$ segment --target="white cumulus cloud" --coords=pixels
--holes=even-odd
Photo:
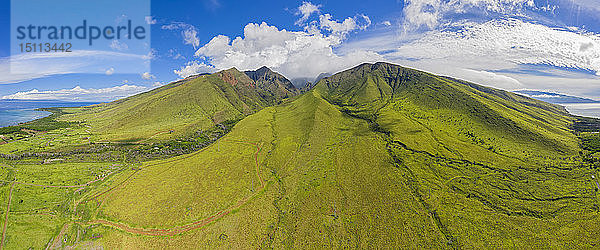
[[[222,35],[216,36],[208,43],[196,50],[195,56],[204,59],[216,69],[220,70],[235,67],[241,70],[249,70],[258,68],[262,66],[266,66],[283,74],[290,78],[315,77],[321,73],[332,73],[365,62],[373,62],[383,60],[382,56],[372,51],[359,49],[347,51],[343,53],[336,52],[336,48],[345,40],[350,33],[367,29],[371,24],[370,18],[365,15],[358,15],[338,21],[331,15],[326,13],[319,15],[318,19],[309,23],[305,23],[312,14],[320,12],[320,5],[315,5],[309,2],[303,2],[298,11],[297,15],[302,15],[296,24],[303,24],[303,31],[290,31],[272,26],[264,22],[260,23],[250,23],[245,26],[243,36],[232,38]],[[192,64],[182,68],[179,72],[196,65]]]
[[[181,77],[181,78],[185,78],[189,76],[204,73],[211,73],[216,71],[216,69],[212,66],[196,61],[193,61],[186,64],[186,65],[182,67],[178,70],[174,70],[174,73]]]
[[[339,38],[331,38],[340,32],[327,36],[320,33],[296,32],[281,30],[264,22],[260,24],[249,23],[244,29],[244,37],[237,37],[232,40],[226,36],[216,36],[208,43],[196,51],[196,56],[208,58],[217,69],[224,69],[235,67],[241,70],[255,69],[262,66],[266,66],[279,72],[291,78],[308,77],[315,77],[322,72],[334,72],[367,61],[375,62],[383,58],[377,54],[369,51],[356,50],[340,56],[334,52],[334,46],[339,44]]]
[[[140,76],[144,79],[148,80],[156,78],[155,76],[148,72],[145,72]]]
[[[329,38],[336,44],[340,44],[344,40],[345,40],[348,34],[356,30],[364,30],[371,25],[371,21],[369,17],[365,15],[358,15],[355,17],[347,17],[344,21],[340,22],[334,20],[330,14],[324,14],[319,16],[319,25],[322,31],[326,31],[330,33]],[[308,30],[315,30],[309,27]]]
[[[310,2],[303,2],[301,6],[298,7],[298,12],[297,10],[296,15],[301,15],[300,19],[298,19],[295,23],[296,25],[300,25],[306,22],[310,16],[314,13],[318,13],[320,10],[321,5],[315,5]]]
[[[18,92],[14,94],[3,96],[2,99],[38,100],[51,100],[74,101],[110,101],[129,96],[148,90],[147,87],[132,85],[123,85],[106,88],[96,89],[91,88],[87,89],[77,86],[71,89],[66,89],[46,91],[42,91],[35,89],[23,92]]]
[[[167,30],[181,30],[181,33],[183,37],[183,40],[184,44],[188,44],[193,46],[195,50],[199,45],[198,31],[197,30],[193,25],[188,24],[179,22],[175,22],[168,25],[164,25],[160,28]]]

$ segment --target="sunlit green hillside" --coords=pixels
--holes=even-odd
[[[15,216],[10,208],[6,245],[14,248],[41,247],[60,248],[68,246],[141,249],[168,248],[180,249],[317,248],[596,248],[600,242],[597,159],[592,153],[598,151],[597,120],[586,118],[584,135],[576,131],[583,118],[572,117],[561,107],[506,92],[385,63],[361,65],[320,80],[313,89],[291,100],[272,106],[246,94],[241,102],[228,101],[238,111],[231,116],[248,114],[225,135],[198,151],[173,157],[141,162],[123,161],[92,163],[66,161],[41,165],[31,158],[4,162],[3,204],[11,203],[18,212]],[[160,100],[170,88],[164,88],[61,119],[85,118],[99,136],[132,138],[136,127],[130,125],[112,129],[108,120],[94,119],[94,113],[131,114],[135,112],[114,112],[131,108],[138,98]],[[244,83],[216,74],[179,84],[218,86],[207,82],[228,83],[227,90]],[[149,130],[171,129],[176,118],[162,124],[158,116],[146,119]],[[71,165],[100,177],[71,176],[63,169]],[[39,166],[47,168],[45,175],[33,174]],[[60,189],[49,188],[62,179],[67,179]],[[242,102],[249,107],[248,111],[237,109]],[[23,180],[48,187],[25,185]],[[207,124],[214,125],[216,120],[207,119]],[[187,92],[172,93],[185,96]],[[40,240],[26,241],[32,237]]]
[[[274,88],[283,92],[276,94],[270,95],[269,84],[280,86],[273,81],[283,81],[279,79],[266,79],[256,82],[234,68],[223,72],[193,76],[164,86],[151,91],[113,102],[82,109],[70,109],[75,114],[63,116],[63,120],[83,122],[90,127],[91,132],[99,135],[100,139],[112,141],[127,141],[138,142],[144,140],[155,140],[173,138],[180,136],[186,136],[200,130],[210,128],[225,121],[238,120],[263,108],[277,103],[288,97],[294,96],[298,92],[291,84]],[[265,68],[261,71],[265,74],[279,75]]]

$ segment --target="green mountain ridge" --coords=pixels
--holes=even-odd
[[[332,247],[352,247],[367,248],[376,246],[453,248],[470,247],[546,246],[583,243],[576,239],[593,227],[593,222],[576,220],[574,216],[587,211],[595,211],[594,191],[586,180],[593,173],[587,168],[580,168],[571,158],[577,155],[578,141],[569,128],[574,119],[559,107],[506,92],[439,77],[418,71],[384,63],[362,65],[319,81],[313,89],[290,103],[264,109],[240,122],[224,139],[205,151],[185,160],[189,162],[202,161],[208,157],[231,157],[228,149],[232,141],[253,142],[260,146],[258,171],[268,184],[262,192],[255,195],[251,190],[260,190],[259,180],[246,179],[246,185],[238,185],[239,180],[224,181],[221,185],[239,188],[237,199],[243,199],[243,193],[255,198],[204,232],[186,234],[175,240],[182,247],[191,241],[216,247],[221,246],[239,248],[258,246],[279,248]],[[157,169],[149,172],[106,201],[104,213],[108,218],[144,227],[192,222],[183,218],[174,220],[172,214],[161,223],[162,213],[143,209],[160,206],[149,197],[142,195],[143,205],[128,208],[126,201],[133,199],[158,177],[151,173]],[[180,194],[168,199],[185,207],[194,203],[193,195]],[[566,221],[578,221],[580,227],[562,236],[555,234],[571,227]],[[221,234],[229,236],[227,242],[207,242]],[[119,234],[114,242],[134,240],[130,236]],[[231,201],[217,201],[217,207],[226,207]],[[190,171],[179,168],[169,173],[180,177],[179,171]],[[231,168],[227,164],[221,165],[219,160],[214,167]],[[247,169],[253,167],[250,163],[238,167]],[[226,229],[233,225],[243,225],[234,230]]]
[[[551,147],[563,149],[576,148],[575,139],[568,126],[573,120],[563,107],[538,101],[507,92],[462,81],[438,77],[430,74],[385,63],[364,64],[328,78],[318,83],[316,89],[329,102],[341,107],[344,112],[375,122],[381,120],[380,127],[388,124],[393,127],[401,121],[392,116],[396,112],[407,112],[409,119],[430,122],[434,121],[444,125],[437,128],[448,133],[458,131],[484,143],[496,140],[508,140],[504,143],[519,141],[526,144],[530,141],[537,141],[544,147]],[[485,135],[494,133],[499,134],[493,138]],[[386,120],[388,113],[392,120]],[[392,133],[395,128],[389,128]],[[415,115],[417,119],[410,118]]]
[[[209,128],[226,121],[233,120],[238,120],[265,107],[273,105],[298,93],[291,83],[282,76],[264,67],[256,71],[243,73],[234,68],[212,74],[204,74],[193,76],[174,82],[153,90],[120,100],[87,108],[75,114],[64,116],[63,119],[71,121],[85,121],[91,126],[95,133],[103,135],[100,138],[112,141],[137,141],[147,139],[154,135],[153,139],[163,139],[186,135],[196,131]],[[251,79],[248,74],[256,78]]]
[[[512,93],[387,63],[363,64],[322,79],[305,93],[282,100],[296,93],[280,75],[262,68],[253,72],[241,72],[233,69],[185,80],[111,104],[77,110],[69,109],[62,119],[83,119],[94,128],[104,124],[92,114],[108,114],[117,117],[134,114],[150,126],[172,128],[180,121],[170,117],[166,126],[151,119],[178,109],[178,102],[193,100],[204,108],[216,101],[223,105],[201,114],[214,114],[214,110],[227,110],[240,119],[230,132],[199,151],[170,158],[137,163],[119,162],[124,165],[105,181],[72,194],[50,212],[63,216],[46,220],[22,216],[24,223],[8,225],[16,233],[7,243],[11,246],[29,247],[17,241],[31,234],[26,225],[47,225],[43,244],[58,246],[121,248],[406,248],[596,248],[600,242],[597,167],[600,162],[594,154],[600,139],[594,140],[599,121],[574,117],[561,107]],[[155,100],[174,105],[162,114],[152,109],[135,114],[136,105],[147,105]],[[15,212],[45,205],[46,198],[14,204]],[[31,167],[18,165],[20,172],[8,172],[4,178],[25,176]],[[122,135],[106,138],[121,138],[134,133],[139,125],[120,127]],[[83,163],[64,162],[51,165],[55,169],[88,166]],[[16,189],[13,200],[38,194],[27,189]],[[214,119],[206,119],[206,126],[215,125]],[[107,132],[97,129],[99,136]]]

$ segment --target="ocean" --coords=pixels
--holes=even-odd
[[[561,104],[559,105],[565,106],[568,111],[572,114],[582,116],[589,117],[600,118],[600,103],[576,103],[572,104]]]
[[[60,107],[77,107],[86,106],[98,103],[96,102],[74,102],[52,101],[36,101],[14,100],[0,100],[0,127],[10,126],[29,121],[45,117],[51,114],[50,112],[42,111],[36,111],[35,109],[41,108]]]

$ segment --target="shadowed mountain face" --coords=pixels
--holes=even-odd
[[[296,88],[301,89],[308,85],[310,85],[311,81],[312,83],[314,79],[312,78],[307,77],[303,78],[299,78],[293,79],[291,81],[294,86],[296,86]]]
[[[320,74],[316,77],[315,82],[317,82],[324,78],[328,77],[332,75],[331,73],[322,73]]]
[[[283,99],[291,97],[299,94],[299,90],[286,78],[278,73],[272,71],[264,66],[254,71],[246,71],[244,72],[248,77],[254,81],[258,90],[258,93],[260,93],[261,97],[272,102],[273,103],[277,103]]]
[[[305,77],[307,78],[297,78],[292,80],[292,82],[300,91],[300,93],[304,93],[310,90],[315,84],[317,82],[324,78],[331,76],[333,74],[327,73],[321,73],[315,78]]]

